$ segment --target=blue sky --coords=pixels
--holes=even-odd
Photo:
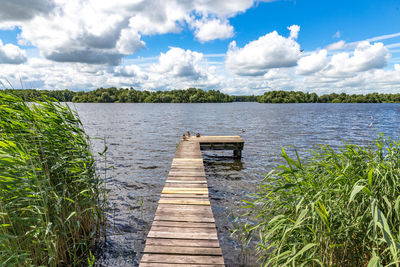
[[[313,50],[324,47],[338,40],[344,40],[350,42],[362,40],[382,35],[400,32],[400,2],[392,0],[378,1],[369,0],[363,1],[331,1],[300,0],[296,1],[278,1],[267,3],[259,3],[250,8],[245,12],[230,19],[231,24],[235,30],[235,36],[226,40],[217,40],[206,43],[200,43],[196,41],[191,31],[185,30],[178,34],[171,34],[143,37],[149,48],[139,52],[136,56],[157,56],[160,52],[165,51],[165,44],[208,53],[225,53],[229,43],[233,38],[239,45],[244,45],[248,42],[275,30],[284,35],[288,35],[287,27],[294,24],[301,25],[301,33],[298,40],[304,50]],[[340,38],[334,36],[338,31],[340,34]],[[388,40],[388,44],[397,40]]]
[[[40,89],[56,89],[89,90],[106,86],[133,87],[143,90],[167,90],[194,87],[206,89],[216,89],[233,94],[258,94],[272,90],[298,90],[320,93],[340,92],[355,93],[384,92],[400,92],[400,2],[392,0],[338,1],[288,1],[218,0],[209,1],[147,0],[118,1],[84,0],[25,0],[17,1],[7,0],[0,3],[0,80],[19,84],[19,76],[26,83],[25,87],[36,87]]]

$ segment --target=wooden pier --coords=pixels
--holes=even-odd
[[[201,150],[224,149],[234,150],[234,157],[240,157],[244,142],[240,136],[205,136],[203,137],[190,137],[180,143],[172,163],[170,171],[161,195],[152,225],[147,237],[144,253],[140,263],[140,267],[155,266],[225,266],[224,261],[219,243],[214,219],[209,199],[208,189],[201,152]]]

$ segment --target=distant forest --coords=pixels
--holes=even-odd
[[[343,93],[339,94],[333,93],[319,96],[315,93],[306,93],[299,91],[270,91],[258,96],[253,95],[249,96],[239,96],[224,94],[217,90],[213,90],[205,91],[200,89],[192,88],[184,90],[160,91],[153,92],[136,90],[132,88],[123,88],[119,89],[113,87],[109,88],[100,88],[92,91],[84,92],[82,91],[78,92],[67,90],[47,90],[25,89],[5,89],[5,90],[21,97],[25,100],[40,99],[45,95],[56,99],[62,102],[93,103],[215,103],[238,102],[280,103],[386,103],[400,103],[400,94],[388,94],[372,93],[364,95],[360,94],[347,94]]]

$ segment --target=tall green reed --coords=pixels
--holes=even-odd
[[[5,266],[37,266],[86,265],[90,256],[96,241],[100,240],[101,234],[104,230],[102,205],[104,196],[101,189],[101,182],[95,171],[94,159],[91,153],[88,138],[76,113],[66,106],[45,97],[41,102],[26,103],[19,97],[0,92],[0,263]]]
[[[243,226],[249,237],[259,235],[257,250],[259,254],[261,265],[268,266],[400,266],[400,152],[399,143],[381,136],[372,147],[366,148],[346,143],[337,153],[330,146],[322,146],[313,152],[309,159],[303,163],[297,153],[295,158],[289,157],[283,148],[282,155],[286,163],[267,175],[253,199],[245,202],[248,214],[254,223]]]

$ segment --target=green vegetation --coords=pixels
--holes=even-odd
[[[245,226],[249,235],[258,234],[260,238],[257,247],[263,266],[400,266],[400,150],[399,143],[379,138],[373,148],[365,148],[355,145],[345,144],[337,153],[330,146],[323,146],[313,152],[311,158],[306,162],[301,162],[299,155],[294,159],[289,157],[283,148],[282,156],[287,163],[277,168],[275,174],[272,172],[267,175],[253,201],[246,202],[249,214],[256,224]]]
[[[43,96],[43,102],[27,103],[21,98],[0,91],[0,258],[1,266],[59,266],[86,265],[94,260],[90,251],[104,232],[102,206],[104,202],[100,179],[95,172],[94,158],[90,152],[87,135],[83,131],[81,122],[70,108]]]
[[[232,98],[233,96],[233,101],[236,102],[257,102],[259,96],[252,95],[248,96],[241,96],[233,95]]]
[[[101,88],[86,92],[82,91],[78,92],[67,90],[46,90],[24,89],[6,89],[6,91],[19,96],[25,100],[32,99],[42,100],[44,95],[54,98],[61,102],[108,103],[214,103],[237,102],[281,103],[382,103],[386,102],[391,103],[400,103],[400,94],[385,94],[373,93],[365,95],[349,95],[344,93],[338,94],[335,93],[319,96],[315,93],[306,93],[299,91],[269,91],[260,96],[251,95],[249,96],[228,95],[216,90],[205,91],[200,89],[192,88],[184,90],[160,91],[153,92],[136,90],[132,88],[123,88],[119,89],[112,87],[107,89]]]
[[[320,96],[314,93],[306,93],[299,91],[269,91],[258,97],[258,102],[263,103],[382,103],[386,102],[393,103],[400,103],[400,94],[385,94],[373,93],[365,95],[355,95],[357,94],[350,95],[343,93],[339,94],[333,93]]]
[[[48,97],[53,98],[60,102],[71,102],[76,92],[71,91],[66,89],[67,90],[46,90],[24,89],[6,89],[5,92],[17,96],[21,97],[24,101],[37,100],[41,100],[46,99],[42,96],[46,96]]]
[[[143,91],[136,90],[132,88],[128,89],[118,89],[114,87],[106,89],[102,88],[87,92],[77,92],[71,101],[76,102],[91,102],[114,103],[114,102],[121,103],[129,102],[134,103],[138,102],[141,103],[206,103],[204,102],[212,103],[231,102],[234,100],[230,96],[214,90],[204,91],[200,89],[190,88],[186,90],[158,91],[157,92]]]

